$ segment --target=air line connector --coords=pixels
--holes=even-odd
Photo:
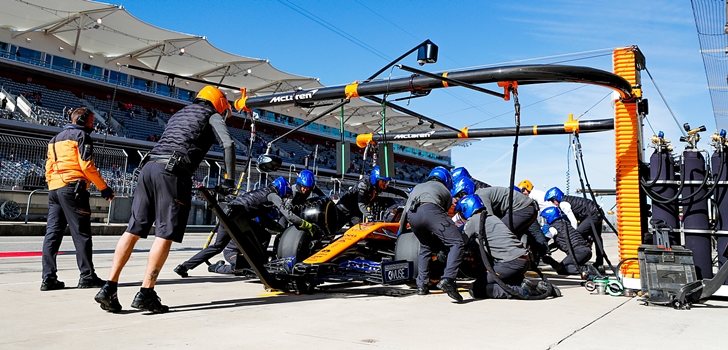
[[[578,133],[579,131],[579,121],[574,119],[572,113],[569,113],[568,116],[567,120],[564,124],[564,128],[565,132],[572,133]]]
[[[246,102],[248,98],[247,93],[247,89],[245,88],[240,88],[241,96],[236,101],[235,99],[234,105],[235,109],[239,112],[243,111],[248,112],[250,112],[250,108],[246,107]]]
[[[372,143],[376,143],[372,140],[373,138],[373,134],[371,133],[366,133],[364,134],[360,134],[356,136],[356,143],[359,148],[365,148],[368,144]]]
[[[345,95],[347,99],[350,99],[359,97],[358,90],[359,81],[355,81],[345,86]]]
[[[500,81],[496,84],[504,89],[504,97],[503,97],[505,101],[509,101],[511,96],[511,92],[517,92],[518,85],[517,81]]]

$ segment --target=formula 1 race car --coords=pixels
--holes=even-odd
[[[306,220],[326,228],[312,235],[292,227],[287,228],[282,234],[277,245],[276,259],[266,265],[267,271],[275,278],[288,283],[288,290],[296,292],[312,292],[317,285],[326,282],[349,282],[356,281],[374,284],[398,284],[407,282],[412,279],[414,269],[411,261],[398,261],[394,260],[397,234],[402,208],[390,198],[381,198],[372,208],[377,214],[374,221],[353,225],[339,236],[334,228],[339,225],[332,225],[330,220],[336,220],[340,225],[342,221],[335,217],[335,210],[330,212],[331,202],[309,207],[302,212],[302,217]],[[321,220],[324,212],[326,220]]]
[[[225,214],[211,192],[203,187],[199,189],[224,228],[238,246],[244,257],[266,288],[299,293],[312,293],[318,285],[327,282],[349,282],[356,281],[375,284],[398,284],[412,281],[414,269],[412,261],[394,260],[399,220],[402,209],[392,198],[382,198],[372,208],[377,214],[374,221],[354,225],[339,236],[337,230],[340,222],[336,216],[335,204],[327,199],[319,199],[308,203],[301,209],[300,214],[303,219],[312,223],[317,227],[313,235],[290,226],[280,235],[275,245],[275,257],[270,261],[267,253],[257,238],[246,218],[232,217]]]

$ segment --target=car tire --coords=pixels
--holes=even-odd
[[[303,261],[311,255],[311,237],[306,233],[293,226],[289,226],[282,234],[277,248],[277,258],[295,257],[296,262]]]

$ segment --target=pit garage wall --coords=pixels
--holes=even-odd
[[[614,73],[624,78],[634,87],[633,92],[635,98],[631,101],[624,101],[616,100],[615,105],[616,186],[617,204],[617,229],[619,233],[619,245],[620,261],[630,258],[637,258],[637,249],[641,243],[642,231],[642,222],[639,179],[639,164],[641,152],[641,125],[637,113],[637,101],[641,98],[639,65],[641,65],[642,55],[636,47],[618,48],[613,51],[613,65]],[[639,264],[633,260],[624,263],[621,269],[624,277],[639,278]]]

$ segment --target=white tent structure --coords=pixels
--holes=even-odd
[[[122,6],[81,0],[5,0],[0,7],[0,40],[37,49],[53,50],[53,54],[108,69],[126,69],[127,73],[160,82],[168,81],[167,75],[131,70],[126,65],[137,66],[156,71],[232,86],[246,87],[249,95],[266,95],[279,92],[320,87],[318,79],[282,72],[271,65],[267,59],[251,58],[222,51],[211,44],[205,36],[186,34],[157,27],[136,18]],[[344,107],[345,129],[355,133],[370,133],[380,131],[382,105],[355,100]],[[386,108],[387,132],[425,132],[431,130],[430,122],[421,123],[420,119]],[[440,139],[440,141],[408,141],[401,144],[435,152],[443,152],[458,142]],[[292,106],[271,108],[275,112],[304,119],[311,118],[324,108],[304,109]],[[337,129],[340,125],[341,112],[337,111],[322,118],[317,122]],[[177,78],[174,84],[186,84],[185,88],[195,90],[201,87],[200,83]],[[233,100],[239,92],[227,90],[228,96]]]

